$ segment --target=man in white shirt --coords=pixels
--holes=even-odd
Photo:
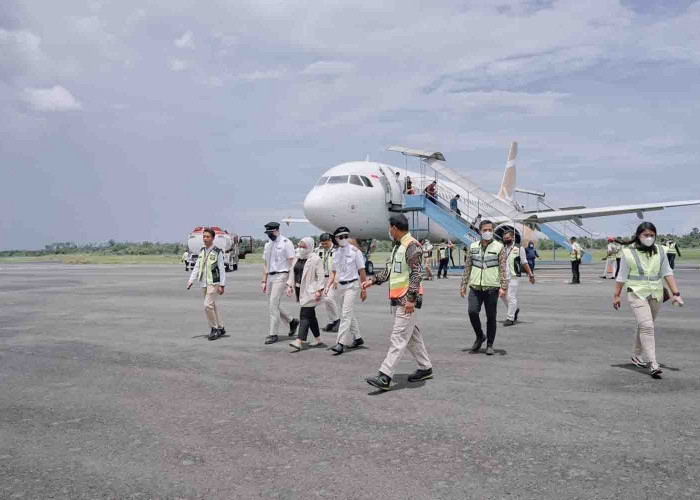
[[[349,228],[340,226],[333,234],[339,248],[334,251],[332,269],[326,287],[325,294],[328,295],[334,283],[338,282],[337,292],[343,301],[339,328],[336,345],[331,348],[334,355],[341,355],[346,348],[358,347],[364,344],[354,312],[354,307],[358,294],[363,302],[366,298],[366,292],[360,285],[366,281],[365,263],[362,253],[359,249],[349,243]]]
[[[608,279],[608,274],[610,274],[610,279],[614,279],[616,272],[616,260],[617,248],[612,237],[608,237],[607,241],[608,241],[606,252],[604,273],[600,277],[604,279]]]
[[[336,281],[329,290],[327,295],[324,295],[321,302],[325,307],[328,317],[328,324],[322,330],[326,332],[338,332],[340,321],[338,313],[338,306],[336,298],[338,285]],[[322,261],[325,278],[327,281],[331,274],[334,251],[334,247],[332,237],[329,233],[322,233],[319,239],[320,243],[317,252]]]
[[[265,225],[265,232],[270,241],[265,244],[263,254],[263,270],[262,289],[263,293],[269,292],[269,334],[265,340],[265,344],[271,344],[278,341],[278,332],[280,319],[285,323],[289,324],[289,337],[293,336],[300,322],[295,319],[281,307],[280,302],[286,291],[286,285],[291,267],[295,254],[294,246],[291,241],[279,233],[280,224],[276,222],[271,222]]]
[[[213,244],[215,236],[215,231],[206,227],[203,231],[203,239],[204,245],[194,266],[187,285],[188,291],[195,281],[199,281],[205,298],[204,305],[206,317],[211,330],[207,339],[214,340],[225,334],[225,329],[219,317],[215,302],[215,294],[223,295],[226,275],[224,261],[224,252]]]
[[[514,239],[514,234],[512,230],[506,230],[503,235],[504,250],[506,257],[506,278],[508,282],[507,294],[500,298],[507,307],[507,316],[503,326],[512,326],[517,320],[520,310],[518,306],[518,300],[519,280],[516,271],[516,262],[522,270],[526,272],[529,277],[530,284],[535,284],[535,278],[525,257],[525,253],[523,248],[515,244]]]

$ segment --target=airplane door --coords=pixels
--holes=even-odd
[[[380,181],[385,190],[385,200],[387,204],[402,205],[401,189],[398,183],[395,179],[393,173],[391,179],[382,167],[379,167],[380,173],[382,174]]]

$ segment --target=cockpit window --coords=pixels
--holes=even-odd
[[[373,185],[369,178],[365,176],[361,176],[361,178],[364,183],[367,187],[373,187]]]
[[[343,184],[348,182],[348,175],[343,175],[345,176],[331,176],[328,181],[328,184]]]
[[[318,186],[323,185],[328,181],[328,176],[322,176],[319,180],[316,185]]]
[[[350,178],[350,184],[358,185],[359,186],[363,186],[359,176],[355,175],[351,175]]]

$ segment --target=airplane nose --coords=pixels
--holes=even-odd
[[[328,213],[328,207],[323,207],[323,198],[319,193],[319,189],[314,189],[308,193],[303,203],[303,210],[306,218],[313,224],[319,227],[325,226],[324,221]]]

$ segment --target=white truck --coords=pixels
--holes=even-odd
[[[244,259],[247,254],[252,252],[253,246],[252,237],[248,236],[239,237],[238,235],[229,233],[217,226],[210,226],[215,233],[214,245],[223,250],[224,254],[225,271],[234,271],[238,269],[239,259]],[[187,244],[187,250],[186,271],[193,268],[203,246],[203,231],[206,226],[198,226],[188,235]]]

